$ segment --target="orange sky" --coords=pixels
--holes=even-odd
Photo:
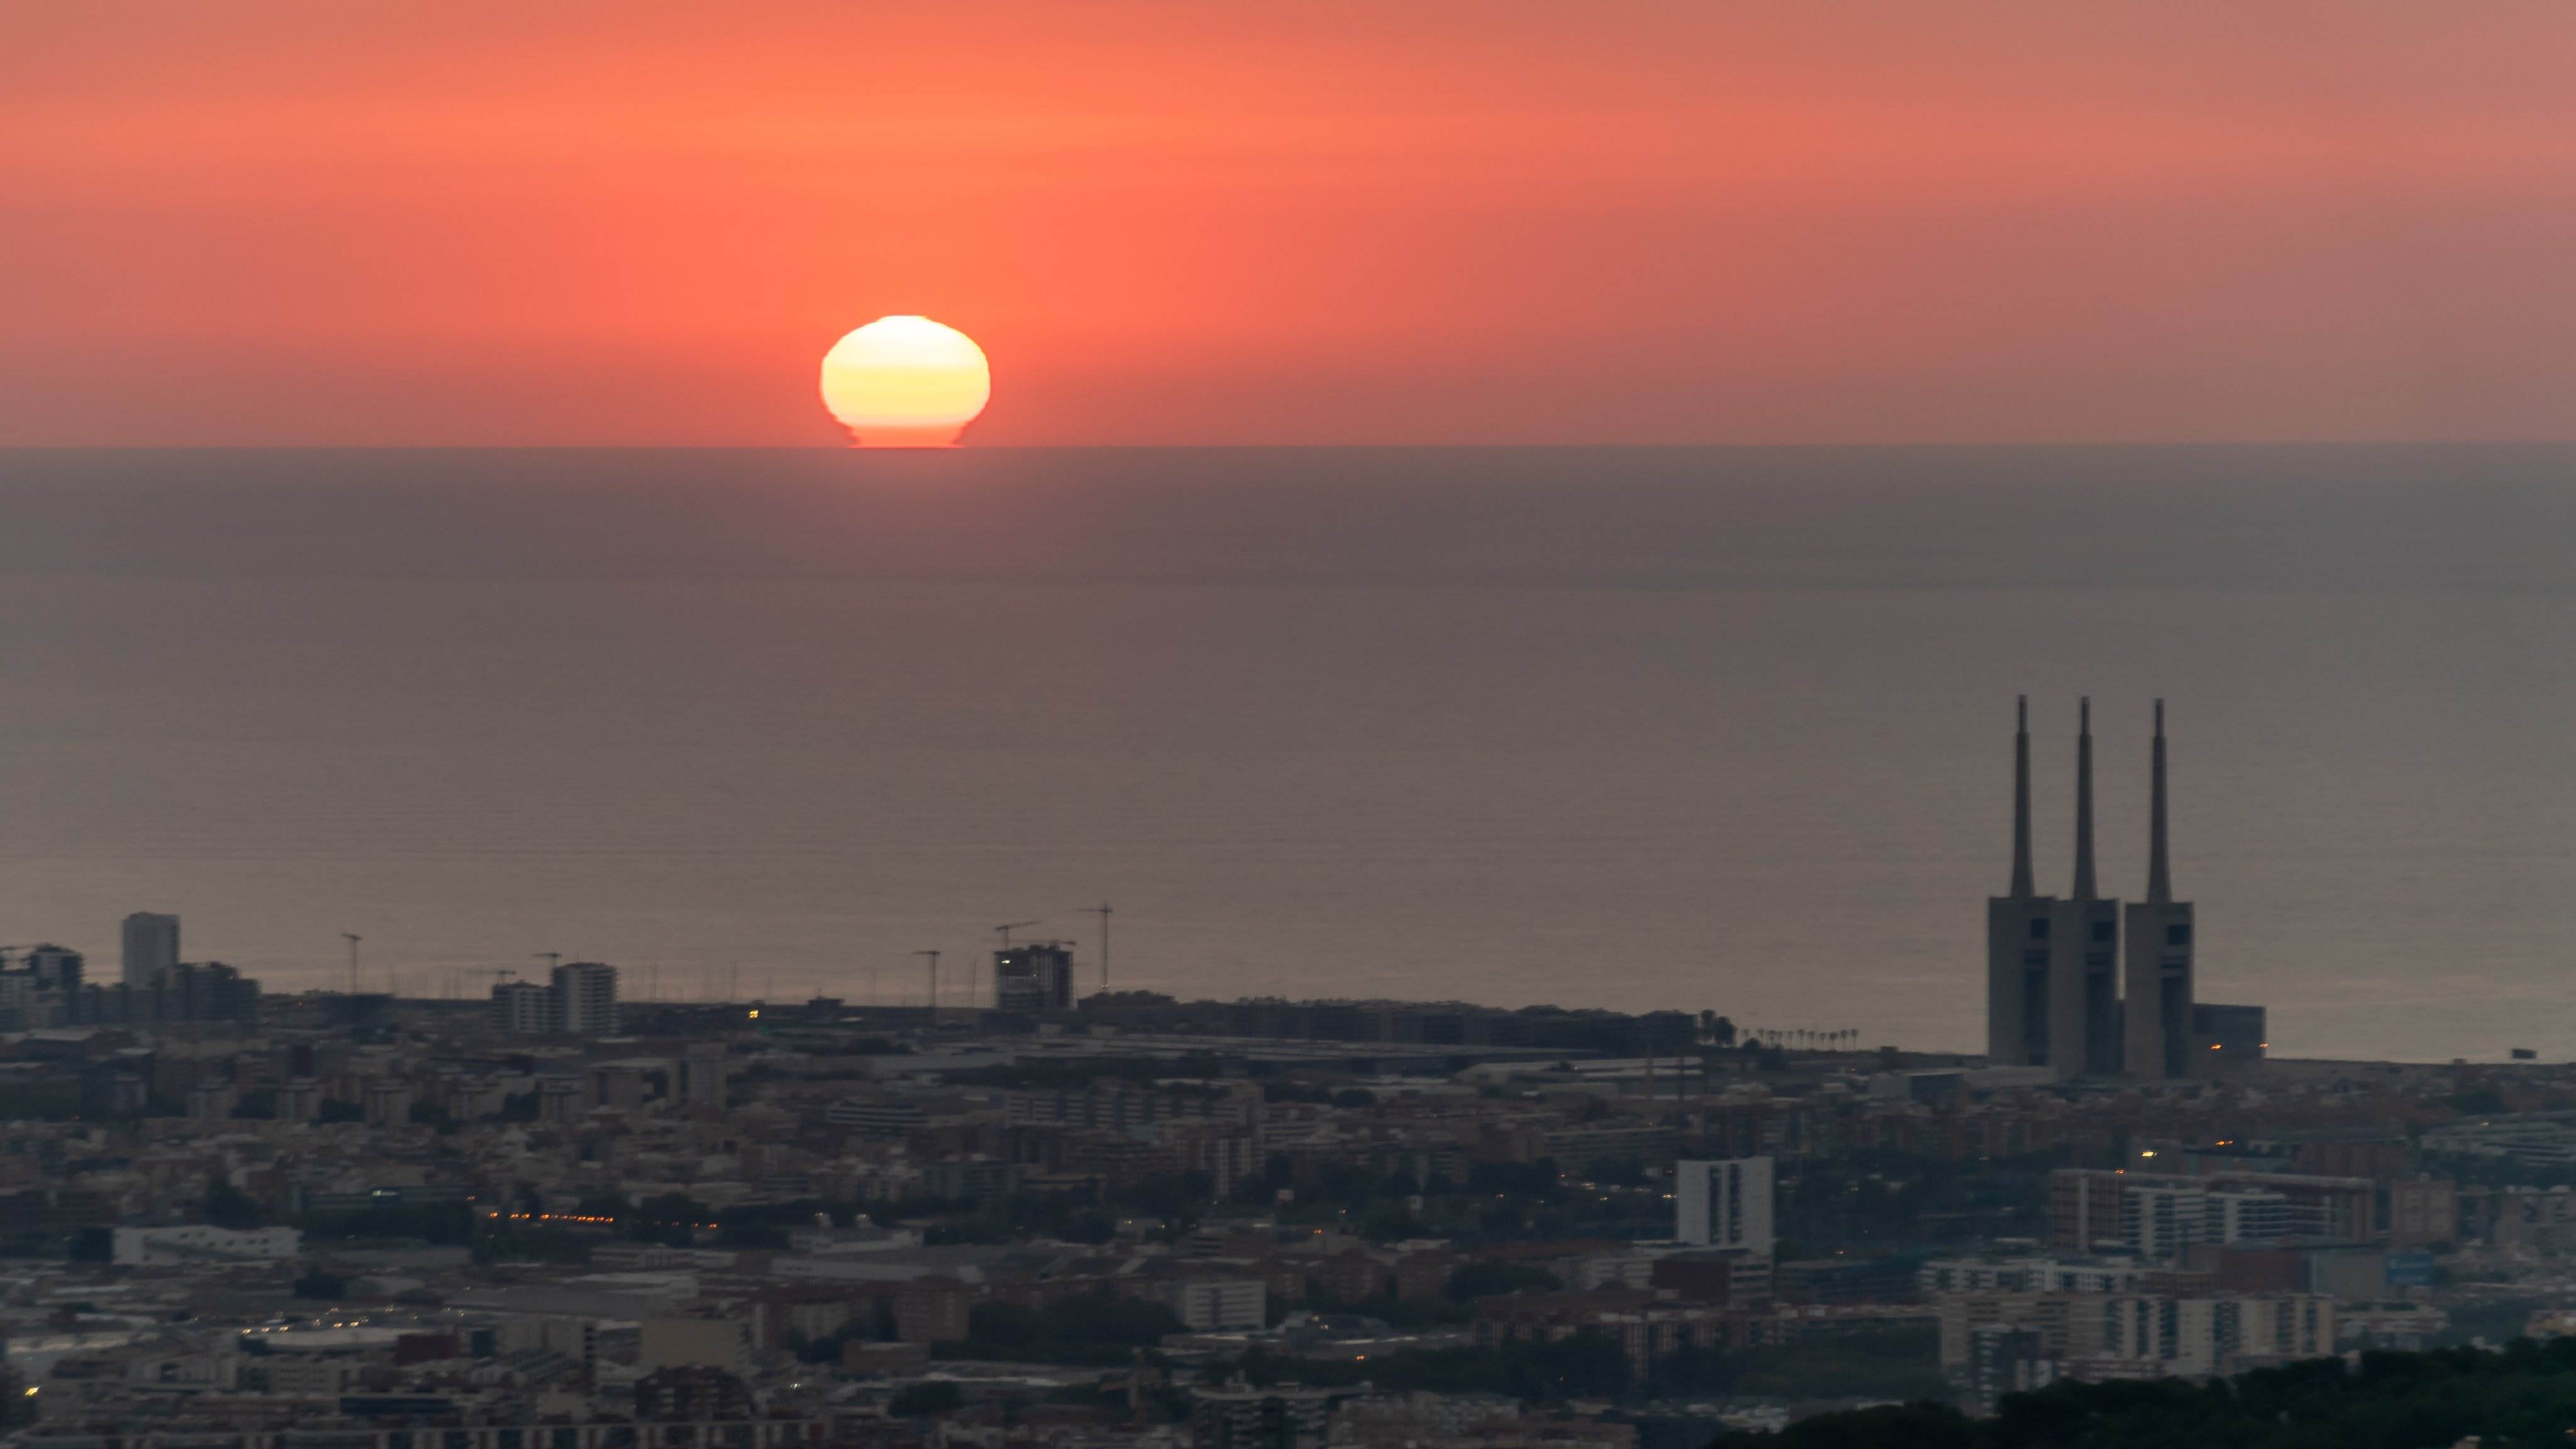
[[[835,443],[841,436],[813,396],[816,360],[840,332],[883,313],[926,313],[970,332],[993,357],[996,395],[975,442],[1917,441],[2576,436],[2576,7],[2565,0],[2139,0],[1565,0],[920,0],[912,5],[440,0],[436,5],[85,0],[0,8],[0,443]]]

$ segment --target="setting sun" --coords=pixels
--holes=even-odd
[[[826,354],[821,367],[821,395],[828,409],[860,446],[929,447],[954,445],[964,427],[982,412],[990,396],[990,372],[984,352],[965,334],[922,316],[883,317],[845,335]]]

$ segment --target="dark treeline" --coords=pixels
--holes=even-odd
[[[1775,1435],[1728,1436],[1788,1449],[2258,1449],[2444,1449],[2474,1435],[2482,1449],[2531,1449],[2576,1443],[2576,1339],[2539,1344],[2519,1339],[2500,1352],[2461,1348],[2417,1354],[2365,1352],[2354,1368],[2337,1359],[2303,1363],[2200,1386],[2177,1380],[2090,1384],[2067,1383],[2005,1398],[1996,1417],[1982,1422],[1929,1403],[1817,1416]]]

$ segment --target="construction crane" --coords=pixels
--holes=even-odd
[[[1110,990],[1110,919],[1112,908],[1105,900],[1100,906],[1081,908],[1081,913],[1099,916],[1100,928],[1100,967],[1101,991],[1105,994]]]
[[[929,1009],[929,1021],[932,1027],[936,1028],[938,962],[942,953],[936,949],[914,951],[915,957],[928,957]]]
[[[532,959],[540,959],[546,961],[548,965],[550,979],[552,971],[559,965],[564,953],[557,951],[543,951],[532,954]]]
[[[1012,932],[1041,924],[1039,920],[1026,921],[1002,924],[993,928],[999,935],[1001,943],[1001,949],[1006,951],[1010,949]]]
[[[348,994],[353,997],[359,994],[359,945],[362,939],[360,935],[343,931],[341,935],[348,945],[349,960],[348,971]]]

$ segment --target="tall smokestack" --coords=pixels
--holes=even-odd
[[[2172,899],[2170,879],[2167,816],[2167,760],[2163,700],[2155,701],[2155,727],[2152,762],[2151,833],[2148,902],[2156,904],[2170,903]]]
[[[2076,834],[2076,854],[2072,895],[2076,900],[2093,900],[2096,896],[2096,886],[2093,818],[2093,777],[2089,698],[2081,700],[2078,760]]]
[[[2030,741],[2027,719],[2027,695],[2018,697],[2015,761],[2014,833],[2011,898],[2026,899],[2035,895],[2032,848],[2030,765]]]

